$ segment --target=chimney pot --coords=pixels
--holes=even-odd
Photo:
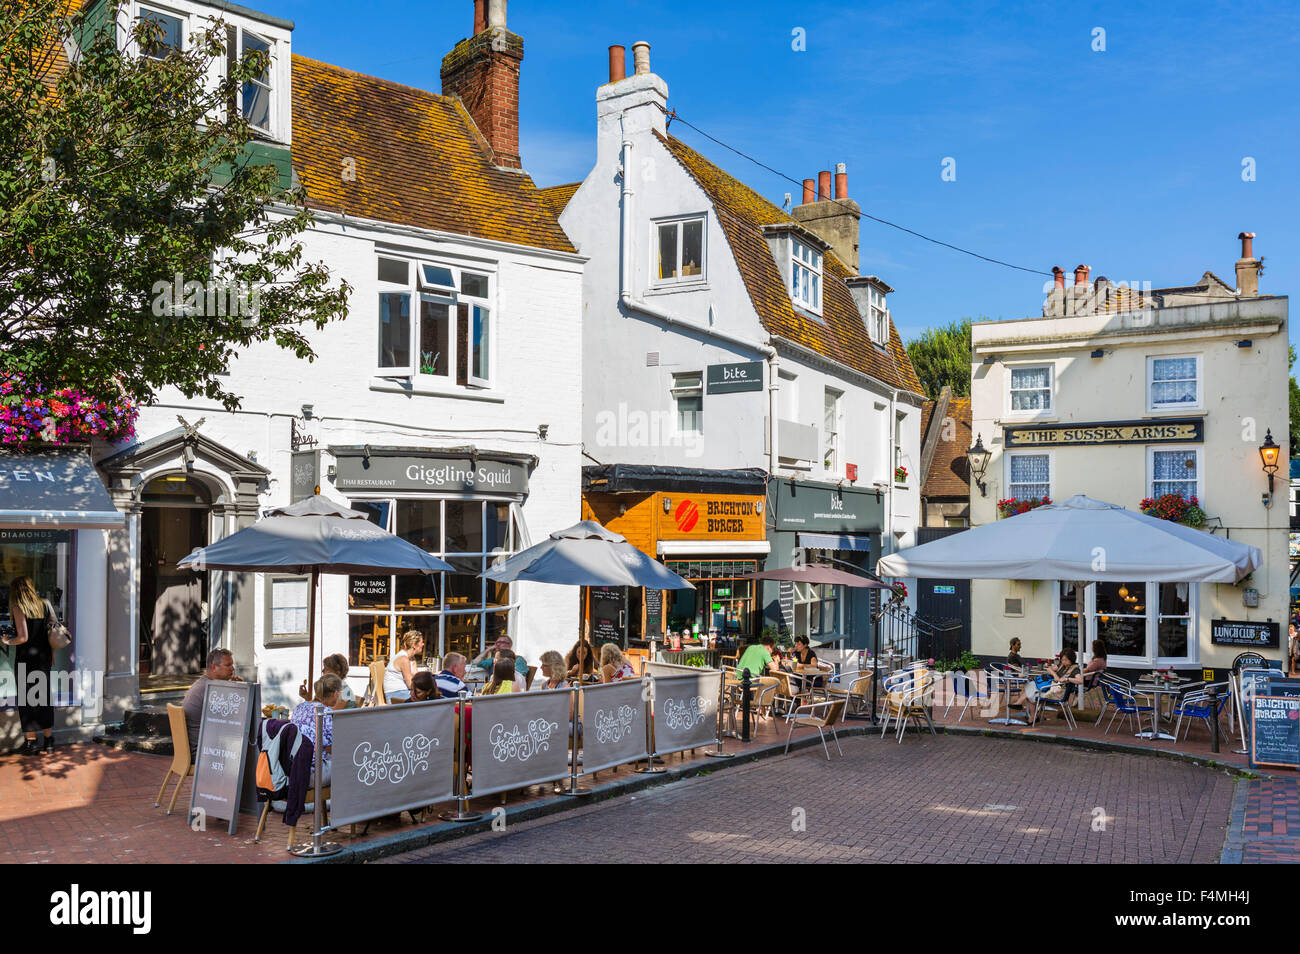
[[[612,45],[608,48],[609,54],[609,82],[614,83],[626,78],[625,47],[621,45]]]
[[[1058,289],[1063,289],[1065,286],[1065,271],[1058,266],[1054,266],[1052,270],[1054,278],[1054,287]]]
[[[806,177],[803,181],[803,204],[808,204],[815,201],[815,193],[816,183],[814,179]]]
[[[1256,233],[1246,232],[1242,231],[1238,236],[1242,244],[1241,259],[1253,259],[1253,239]]]
[[[646,41],[639,41],[633,44],[634,64],[634,72],[637,76],[651,73],[649,51],[650,53],[650,44]]]
[[[835,199],[848,199],[846,163],[840,163],[836,165],[835,180]]]
[[[1088,282],[1088,277],[1090,270],[1089,266],[1083,264],[1076,266],[1075,273],[1075,285],[1086,285]]]
[[[506,29],[507,24],[506,20],[507,4],[507,0],[488,0],[487,5],[487,24],[489,28],[497,28]]]
[[[487,25],[486,14],[486,0],[475,0],[474,7],[474,36],[484,31]]]
[[[818,182],[818,193],[817,197],[818,201],[822,201],[831,198],[831,172],[828,170],[819,171]]]

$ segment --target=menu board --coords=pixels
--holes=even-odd
[[[1262,696],[1253,700],[1251,716],[1251,733],[1250,760],[1252,765],[1282,766],[1300,768],[1300,697]]]
[[[1223,619],[1211,620],[1211,640],[1213,645],[1245,646],[1258,649],[1265,648],[1277,649],[1280,644],[1280,624],[1272,621],[1238,621]]]
[[[663,591],[655,589],[644,589],[644,609],[645,617],[642,638],[648,640],[662,640],[664,627],[663,612]]]
[[[1251,746],[1250,735],[1252,728],[1252,702],[1258,699],[1271,696],[1275,697],[1300,698],[1300,679],[1291,679],[1284,676],[1278,669],[1243,669],[1240,674],[1243,730],[1246,734],[1246,745],[1248,752]]]
[[[350,608],[388,607],[392,577],[388,576],[349,576],[349,604]]]
[[[235,833],[246,771],[251,762],[249,758],[251,725],[258,700],[258,685],[242,682],[210,681],[205,690],[189,816],[193,828],[197,812],[206,825],[206,819],[212,817],[229,819],[229,835]]]
[[[591,639],[597,649],[606,642],[613,642],[624,648],[624,633],[621,618],[625,605],[624,589],[620,587],[590,587],[590,607]]]

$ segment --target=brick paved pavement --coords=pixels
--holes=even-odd
[[[1232,813],[1231,831],[1223,855],[1224,863],[1300,863],[1300,779],[1291,776],[1268,779],[1242,780],[1238,782]]]
[[[506,832],[478,835],[387,859],[387,863],[486,862],[749,862],[753,861],[1215,863],[1222,850],[1235,785],[1227,774],[1177,762],[980,737],[923,736],[898,745],[866,737],[843,740],[845,758],[827,762],[818,749],[764,761],[511,827]],[[796,808],[805,811],[806,831],[793,831]],[[1104,820],[1104,831],[1094,831],[1094,819]]]

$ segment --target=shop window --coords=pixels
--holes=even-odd
[[[72,578],[72,531],[41,529],[0,529],[0,626],[12,623],[9,605],[9,590],[15,578],[23,576],[31,579],[39,595],[50,602],[61,620],[67,624],[71,608],[70,589]],[[68,624],[74,642],[68,647],[54,652],[51,675],[68,674],[54,684],[55,705],[71,705],[74,699],[69,694],[76,642],[76,627]],[[14,670],[15,647],[0,646],[0,706],[16,704],[17,685]]]
[[[265,644],[269,647],[306,645],[308,640],[308,611],[310,596],[310,582],[308,577],[283,577],[269,576],[267,582],[268,589],[267,604],[268,617]]]
[[[702,433],[702,415],[703,375],[699,372],[673,374],[672,396],[676,406],[677,429],[679,433]]]
[[[1162,658],[1184,658],[1190,656],[1191,642],[1189,636],[1191,629],[1191,586],[1187,583],[1163,583],[1151,585],[1159,588],[1157,639],[1158,656]]]
[[[695,584],[696,590],[666,590],[666,617],[668,630],[677,633],[687,630],[733,642],[752,639],[755,635],[755,582],[738,577],[757,571],[757,560],[694,560],[690,561],[666,561],[667,568]]]
[[[835,586],[794,583],[793,588],[794,612],[794,635],[806,635],[814,639],[841,635],[839,588]]]

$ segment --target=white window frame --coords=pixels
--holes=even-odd
[[[651,221],[650,264],[650,287],[660,288],[691,284],[705,284],[707,277],[708,215],[701,213],[692,214],[655,219]],[[685,225],[697,221],[701,227],[701,241],[699,273],[694,275],[679,274],[683,266],[682,257]],[[679,275],[671,278],[659,278],[660,270],[660,253],[659,234],[661,227],[676,226],[676,251]]]
[[[820,316],[823,312],[823,305],[825,281],[824,274],[824,253],[798,237],[791,237],[790,251],[791,273],[789,290],[795,306]],[[815,302],[811,297],[805,297],[796,289],[797,277],[801,271],[817,278]],[[800,249],[806,249],[815,259],[815,264],[800,257]],[[806,282],[805,289],[812,283]]]
[[[306,646],[310,637],[305,621],[303,630],[281,633],[274,633],[275,592],[277,584],[286,583],[302,584],[306,586],[305,620],[310,618],[313,595],[310,588],[310,577],[296,574],[267,574],[266,583],[266,613],[264,646],[270,648]]]
[[[380,313],[379,296],[385,294],[406,294],[411,304],[408,352],[410,358],[407,366],[379,367],[377,355],[374,376],[380,378],[406,378],[421,390],[435,389],[463,391],[467,389],[490,389],[499,376],[500,330],[499,314],[496,304],[498,274],[495,267],[478,263],[463,264],[377,250],[374,257],[376,282],[375,345],[378,345]],[[425,301],[447,305],[449,310],[448,345],[448,373],[444,375],[426,374],[420,370],[419,336],[421,305]],[[487,312],[488,377],[476,375],[473,360],[474,323],[479,307]],[[470,354],[466,356],[467,385],[457,384],[459,305],[467,305],[469,326],[467,338]],[[408,272],[406,286],[378,280],[378,259],[406,262]],[[463,289],[465,273],[485,276],[489,284],[487,297],[468,294]],[[446,286],[427,282],[424,277],[424,267],[446,269],[451,273],[452,285]]]
[[[1154,457],[1157,452],[1165,452],[1190,453],[1194,454],[1196,461],[1196,483],[1195,495],[1199,501],[1204,501],[1204,462],[1203,445],[1155,444],[1147,446],[1146,461],[1146,481],[1144,497],[1152,498],[1156,496],[1154,489],[1155,478],[1154,473]]]
[[[1148,412],[1191,410],[1200,410],[1204,408],[1204,370],[1203,354],[1158,354],[1146,356],[1146,408]],[[1196,397],[1194,403],[1176,402],[1157,403],[1154,399],[1154,364],[1157,360],[1194,358],[1196,365]]]
[[[844,430],[843,415],[843,406],[844,392],[825,386],[823,393],[823,409],[822,462],[823,469],[830,474],[838,474],[841,457],[841,436]],[[835,429],[826,431],[828,411],[830,411],[831,423]],[[832,403],[831,408],[827,408],[828,401]]]
[[[157,3],[141,2],[135,4],[129,9],[127,22],[118,44],[119,48],[125,48],[131,33],[146,11],[163,14],[180,20],[181,30],[181,52],[188,51],[191,47],[189,36],[191,32],[190,15],[165,3]]]
[[[1054,486],[1056,471],[1054,455],[1052,450],[1044,448],[1028,448],[1019,450],[1007,450],[1003,455],[1005,499],[1027,499],[1015,497],[1011,490],[1012,460],[1019,457],[1046,457],[1048,461],[1048,487],[1047,496],[1054,501],[1057,499]]]
[[[873,286],[868,286],[868,331],[870,339],[879,345],[887,346],[889,339],[889,311],[886,300],[886,294]]]
[[[1136,668],[1160,666],[1196,667],[1200,664],[1200,628],[1199,583],[1189,583],[1188,606],[1188,654],[1184,657],[1166,657],[1158,655],[1159,646],[1158,625],[1159,621],[1158,586],[1163,584],[1148,581],[1144,584],[1146,599],[1145,606],[1147,645],[1143,656],[1122,655],[1111,652],[1107,660],[1108,668]],[[1089,584],[1085,589],[1084,612],[1087,623],[1084,652],[1090,659],[1092,641],[1100,635],[1096,606],[1096,584]],[[1062,647],[1061,624],[1060,581],[1053,581],[1052,619],[1053,652],[1058,654]]]
[[[703,409],[704,383],[705,375],[704,371],[684,371],[672,373],[672,383],[670,390],[673,402],[673,420],[675,433],[684,435],[693,434],[703,435]],[[701,405],[696,418],[697,429],[689,430],[682,427],[680,401],[684,397],[698,396]],[[684,385],[680,383],[682,378],[697,376],[699,380],[699,385]]]
[[[1026,420],[1055,417],[1056,411],[1055,386],[1055,365],[1051,362],[1006,363],[1006,386],[1004,390],[1005,412],[1006,417],[1018,420]],[[1012,395],[1013,391],[1013,372],[1037,369],[1045,368],[1049,371],[1048,389],[1049,407],[1038,410],[1019,410],[1013,409]]]
[[[267,115],[269,126],[264,128],[249,124],[250,128],[269,137],[276,136],[278,121],[278,109],[277,42],[274,38],[254,30],[245,28],[242,24],[230,23],[227,28],[235,30],[235,58],[239,61],[244,55],[244,36],[248,34],[267,45],[269,61],[267,68],[268,83],[263,84],[256,80],[251,80],[257,85],[265,85],[268,95]],[[242,85],[236,92],[236,106],[242,117],[244,106]]]

